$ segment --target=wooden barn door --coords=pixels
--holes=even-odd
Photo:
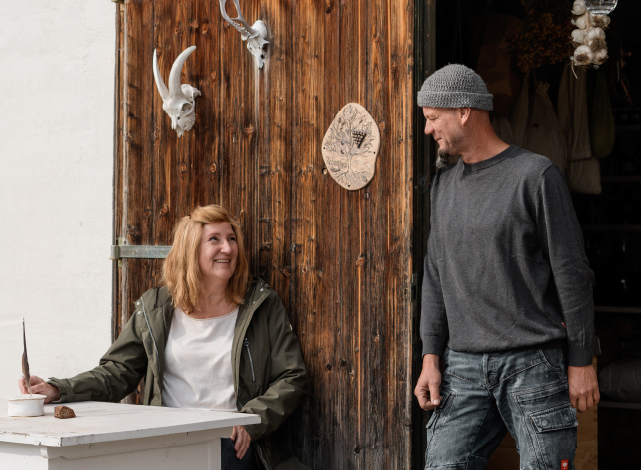
[[[173,224],[197,205],[221,203],[240,221],[247,241],[253,273],[263,278],[281,295],[299,339],[309,375],[309,395],[279,435],[302,461],[316,469],[407,469],[411,468],[412,400],[412,315],[411,294],[414,214],[413,185],[416,118],[414,72],[414,3],[388,0],[313,1],[240,0],[242,12],[250,24],[261,18],[268,27],[270,44],[266,65],[259,71],[238,32],[224,22],[216,0],[127,0],[118,12],[117,111],[115,182],[115,237],[130,245],[169,245]],[[320,143],[335,114],[349,102],[358,102],[370,112],[380,128],[382,141],[374,181],[359,191],[348,191],[338,186],[325,169]],[[183,67],[182,80],[203,92],[196,100],[196,125],[180,139],[172,129],[152,77],[152,52],[157,49],[160,70],[166,82],[175,57],[192,44],[198,47]],[[128,319],[135,299],[160,281],[162,260],[134,259],[114,267],[114,338]],[[231,0],[228,13],[235,13]]]

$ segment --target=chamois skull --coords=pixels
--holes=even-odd
[[[153,65],[153,71],[156,84],[159,92],[163,101],[163,109],[170,116],[172,124],[172,129],[176,130],[178,137],[181,137],[185,131],[189,130],[193,127],[195,120],[195,98],[201,95],[200,91],[188,84],[181,84],[180,81],[182,68],[187,58],[196,48],[196,46],[191,46],[182,52],[175,61],[171,69],[169,76],[169,88],[166,87],[160,74],[157,59],[156,51],[154,48]]]

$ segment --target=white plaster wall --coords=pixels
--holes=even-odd
[[[0,172],[0,398],[18,393],[17,382],[21,375],[21,319],[26,318],[28,350],[32,374],[44,377],[69,377],[94,366],[110,343],[112,261],[108,259],[112,230],[115,22],[116,5],[109,0],[30,0],[3,2],[0,18]]]

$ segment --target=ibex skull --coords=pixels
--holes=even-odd
[[[176,130],[178,137],[181,137],[185,131],[189,130],[193,127],[195,120],[195,98],[201,95],[200,91],[190,85],[180,83],[181,70],[187,58],[196,48],[196,46],[191,46],[182,52],[175,61],[171,69],[169,77],[169,88],[166,87],[160,74],[157,59],[156,51],[154,48],[153,65],[153,71],[156,84],[159,92],[163,101],[163,109],[170,116],[172,124],[172,129]]]

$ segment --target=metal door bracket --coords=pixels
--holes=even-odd
[[[120,268],[122,259],[162,259],[166,258],[172,246],[130,245],[123,245],[123,238],[118,238],[117,241],[118,245],[111,245],[111,254],[110,259],[119,262],[119,266]]]

